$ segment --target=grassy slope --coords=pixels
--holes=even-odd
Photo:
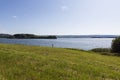
[[[85,52],[81,51],[64,49],[56,48],[40,47],[30,46],[18,45],[14,45],[0,44],[0,80],[113,80],[111,79],[120,80],[120,59],[119,57],[111,56],[100,55],[95,53],[89,52]]]

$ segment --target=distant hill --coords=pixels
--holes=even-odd
[[[0,34],[0,38],[10,38],[14,39],[12,38],[23,39],[51,39],[64,38],[115,38],[120,36],[120,35],[55,35],[57,36],[51,35],[41,35],[27,34],[13,34],[15,35],[7,34]]]
[[[57,35],[57,38],[115,38],[119,36],[120,36],[120,35]]]
[[[0,34],[0,38],[4,38],[15,39],[57,39],[57,37],[55,36],[49,35],[43,36],[31,34],[16,34],[12,35],[8,34]]]
[[[0,38],[7,38],[12,36],[13,35],[7,34],[0,34]]]

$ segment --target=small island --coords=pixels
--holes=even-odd
[[[8,34],[0,34],[0,38],[4,38],[13,39],[57,39],[57,37],[53,35],[48,35],[44,36],[40,35],[42,36],[39,35],[29,34],[16,34],[12,35]]]

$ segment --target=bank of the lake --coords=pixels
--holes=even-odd
[[[17,45],[4,44],[0,44],[0,80],[120,80],[120,66],[119,61],[120,63],[120,58],[115,56],[108,56],[97,54],[93,52],[89,52],[83,51],[74,50],[59,48],[42,47],[36,46]]]

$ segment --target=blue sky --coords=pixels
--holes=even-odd
[[[120,0],[0,0],[0,33],[8,33],[12,34],[17,33],[30,33],[42,35],[72,35],[79,35],[98,34],[115,34],[120,35]]]

